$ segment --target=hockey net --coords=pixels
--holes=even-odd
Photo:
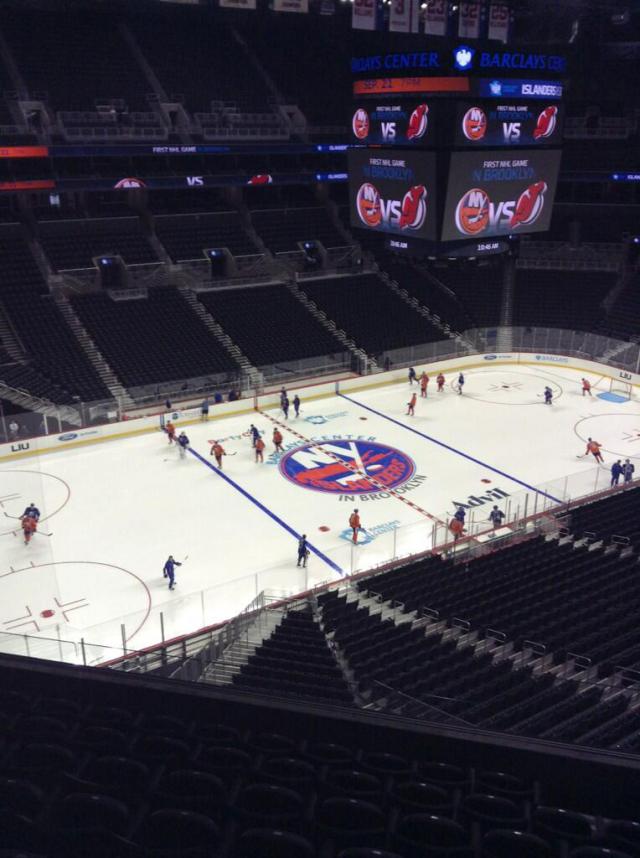
[[[609,392],[617,395],[623,397],[628,400],[632,399],[633,387],[631,383],[621,379],[611,378],[609,385]]]

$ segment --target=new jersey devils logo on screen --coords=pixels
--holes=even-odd
[[[543,210],[544,202],[544,194],[547,189],[547,184],[543,181],[539,181],[526,189],[520,196],[517,201],[514,212],[509,222],[510,226],[514,228],[521,225],[527,226],[535,222]]]
[[[554,105],[546,108],[539,114],[536,127],[533,133],[534,140],[539,140],[549,138],[554,132],[556,128],[558,107]]]
[[[375,228],[381,224],[382,220],[382,209],[380,195],[378,189],[370,183],[364,183],[359,189],[356,198],[356,204],[357,212],[362,222],[368,227]]]
[[[362,140],[368,136],[370,128],[370,123],[369,116],[366,110],[362,108],[358,108],[354,114],[352,120],[352,129],[354,134],[357,139]]]
[[[399,225],[401,229],[412,229],[417,230],[421,228],[425,222],[427,211],[426,199],[427,197],[427,188],[423,185],[412,186],[403,197]]]
[[[478,106],[469,108],[465,114],[462,121],[462,130],[465,137],[472,142],[480,141],[485,135],[487,127],[487,118],[485,112]]]
[[[478,235],[485,230],[489,222],[489,212],[490,202],[488,194],[483,189],[473,188],[465,193],[458,203],[455,212],[455,221],[458,231],[464,234],[472,236]]]
[[[407,140],[421,139],[426,132],[428,125],[428,113],[429,109],[427,104],[419,104],[411,114],[408,125],[407,132]]]

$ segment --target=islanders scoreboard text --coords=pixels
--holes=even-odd
[[[505,251],[512,237],[548,230],[560,166],[567,59],[559,53],[512,51],[491,46],[486,49],[452,44],[436,51],[395,50],[387,53],[362,55],[352,59],[353,107],[350,119],[352,146],[349,153],[350,225],[386,236],[387,247],[429,255],[476,255]]]

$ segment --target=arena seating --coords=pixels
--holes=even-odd
[[[322,310],[362,348],[370,354],[377,354],[387,350],[442,339],[442,332],[407,304],[390,289],[383,287],[377,275],[366,275],[317,280],[304,280],[299,285],[308,296]]]
[[[259,366],[337,353],[344,350],[342,344],[308,312],[284,285],[270,285],[240,289],[228,289],[199,294],[199,299],[215,319],[249,359],[254,366]]]
[[[152,65],[168,94],[176,94],[187,110],[194,112],[207,112],[212,110],[212,102],[216,102],[222,120],[224,108],[232,104],[251,113],[263,113],[269,101],[269,94],[260,73],[248,62],[240,64],[237,60],[243,49],[234,38],[231,26],[218,15],[214,19],[196,9],[170,9],[166,16],[159,14],[131,18],[130,23],[145,56]],[[189,46],[189,63],[176,62],[175,47],[177,43]],[[207,37],[202,39],[204,26]]]
[[[481,265],[470,263],[466,265],[462,263],[431,267],[429,271],[454,293],[473,321],[475,327],[490,327],[499,324],[503,285],[504,270],[502,261],[493,264]]]
[[[19,69],[31,93],[46,94],[54,110],[81,111],[94,111],[97,102],[115,98],[124,99],[129,110],[148,110],[146,96],[151,89],[142,72],[118,30],[117,21],[108,15],[101,16],[97,27],[95,11],[74,10],[72,28],[64,16],[51,11],[22,9],[19,15],[7,8],[0,19],[0,25]],[[59,61],[63,54],[65,63]]]
[[[280,698],[269,703],[227,696],[195,696],[167,681],[115,676],[106,671],[100,681],[87,671],[36,663],[35,671],[11,664],[4,656],[0,697],[5,739],[0,756],[0,837],[5,854],[44,858],[121,858],[245,858],[249,855],[282,858],[475,858],[617,858],[638,855],[638,827],[632,770],[605,764],[599,770],[608,787],[590,792],[584,762],[545,754],[546,748],[503,751],[488,735],[440,738],[413,725],[399,729],[371,715],[333,707],[304,712],[288,707]],[[587,846],[616,852],[578,852],[574,849]]]
[[[331,220],[327,210],[321,207],[294,207],[286,209],[262,210],[252,212],[253,226],[268,248],[275,253],[279,252],[300,250],[298,242],[315,239],[320,241],[327,247],[346,246],[348,242],[337,229]]]
[[[125,386],[138,386],[220,373],[235,374],[240,370],[227,353],[192,312],[175,288],[157,288],[149,291],[149,299],[117,302],[102,294],[89,294],[72,299],[73,307],[101,351]]]
[[[219,213],[168,216],[163,215],[155,218],[155,232],[174,262],[205,259],[203,252],[204,248],[216,248],[227,247],[233,255],[246,255],[259,253],[243,226],[240,215],[236,212],[228,211]]]
[[[68,403],[79,397],[86,401],[110,398],[110,394],[96,373],[73,334],[69,329],[50,295],[19,225],[0,225],[0,300],[4,305],[30,359],[29,368],[2,369],[3,381],[27,389],[30,393],[61,403]]]
[[[552,271],[537,269],[517,269],[514,304],[514,324],[518,325],[562,328],[579,331],[591,331],[602,316],[601,302],[614,284],[616,275],[608,272],[568,271]]]
[[[614,302],[613,306],[606,316],[596,326],[598,332],[604,333],[614,338],[625,339],[636,336],[640,325],[640,297],[639,292],[640,276],[636,275],[625,286]]]
[[[38,232],[40,240],[54,269],[58,271],[93,267],[93,258],[107,254],[119,254],[127,265],[159,262],[156,255],[143,232],[140,222],[136,217],[106,219],[44,222],[39,224]]]
[[[267,694],[273,691],[281,695],[343,705],[353,705],[353,699],[335,659],[319,626],[315,621],[309,608],[289,612],[274,632],[249,659],[247,664],[233,678],[233,684],[250,690],[257,689]]]
[[[603,540],[606,544],[615,536],[627,538],[633,546],[640,546],[640,522],[636,514],[640,512],[640,492],[636,487],[621,493],[617,493],[595,502],[577,506],[569,511],[567,525],[576,538],[581,539],[587,531],[597,540]]]

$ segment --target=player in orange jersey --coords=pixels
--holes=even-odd
[[[275,428],[273,432],[273,441],[275,448],[276,453],[283,453],[282,443],[283,441],[283,437],[281,433],[278,428]]]
[[[454,542],[456,542],[464,532],[464,522],[458,518],[454,516],[451,520],[449,524],[449,529],[453,535]]]
[[[361,522],[358,509],[354,509],[353,513],[349,516],[349,526],[352,530],[353,535],[352,536],[353,543],[357,544],[358,532],[361,528]]]
[[[263,462],[263,452],[265,448],[265,444],[264,440],[260,437],[258,437],[255,442],[255,462]]]
[[[170,421],[166,425],[166,431],[168,436],[169,442],[167,443],[171,444],[175,441],[176,431],[175,425]]]
[[[597,462],[602,463],[604,462],[601,452],[602,444],[596,441],[589,437],[584,455],[592,454]]]
[[[420,383],[421,395],[422,399],[427,397],[427,388],[429,381],[429,375],[424,370],[420,378]]]
[[[407,414],[408,415],[414,416],[414,411],[417,400],[417,396],[414,392],[411,399],[407,404],[408,409]]]
[[[581,380],[582,384],[582,394],[583,396],[588,393],[589,396],[592,396],[591,388],[591,384],[590,383],[586,378],[582,378]]]
[[[37,530],[37,520],[33,517],[29,515],[24,515],[21,520],[21,524],[24,536],[24,544],[29,545],[32,536]]]
[[[438,393],[443,392],[445,382],[445,378],[443,374],[439,373],[436,380],[437,382],[437,389]]]
[[[222,470],[222,457],[226,455],[225,451],[221,444],[216,440],[211,447],[210,455],[212,455],[215,457],[218,468]]]

